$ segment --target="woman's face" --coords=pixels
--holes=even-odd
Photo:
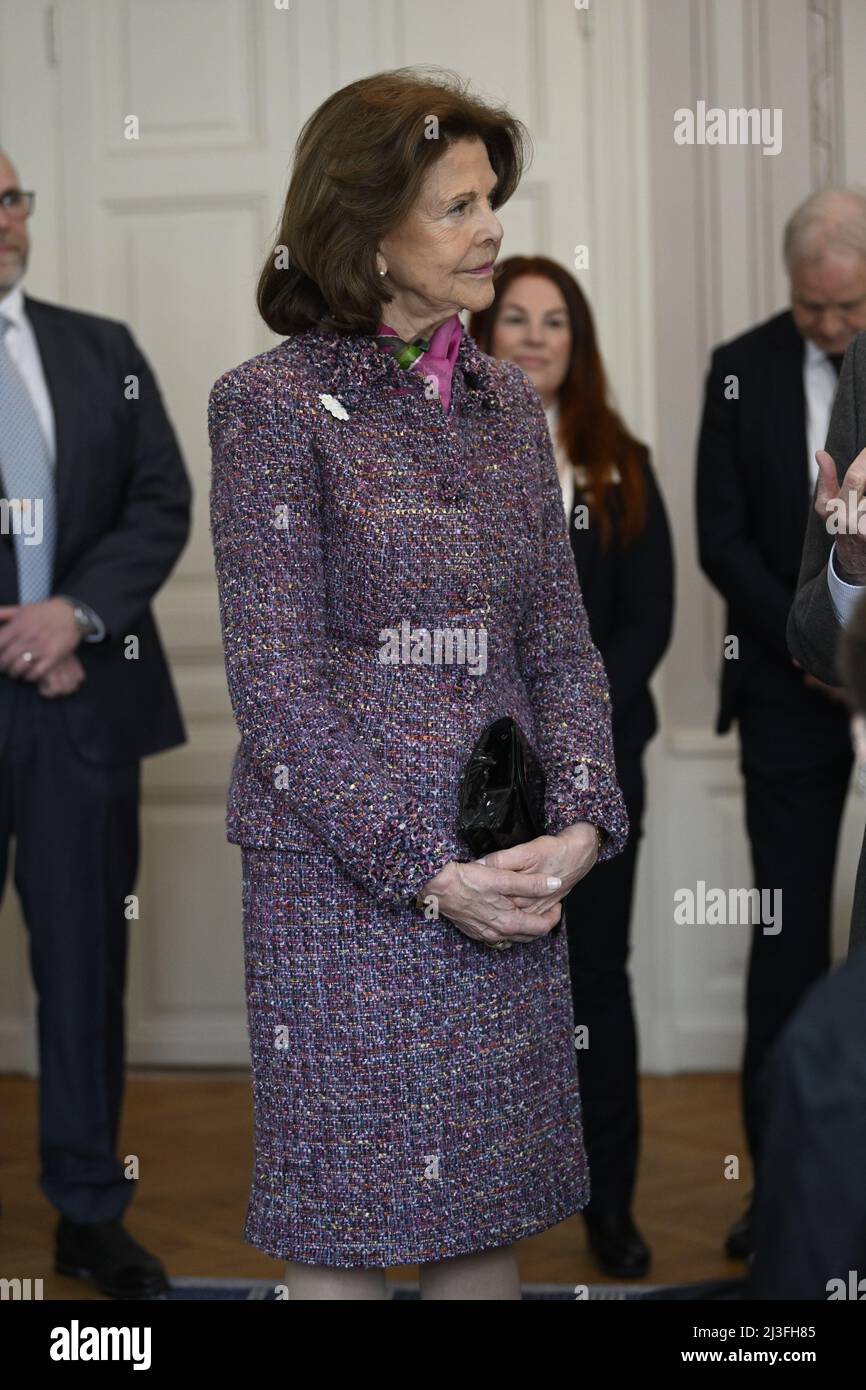
[[[566,376],[571,353],[572,337],[566,303],[557,285],[545,275],[522,275],[513,280],[504,291],[497,305],[497,314],[491,341],[491,355],[518,363],[533,381],[546,407],[553,403]]]
[[[502,228],[489,203],[497,181],[483,142],[478,139],[456,141],[428,172],[415,205],[401,226],[379,242],[378,269],[387,268],[386,285],[396,294],[392,302],[383,304],[383,318],[405,338],[426,332],[463,308],[473,311],[486,309],[493,300],[492,268],[502,241]]]

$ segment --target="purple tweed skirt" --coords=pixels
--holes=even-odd
[[[411,911],[383,907],[346,875],[331,854],[246,848],[242,850],[245,967],[255,1122],[255,1160],[244,1237],[274,1258],[339,1267],[388,1266],[431,1262],[505,1245],[548,1228],[586,1206],[590,1190],[583,1136],[565,930],[561,923],[549,936],[499,952],[469,939],[445,918],[429,921]]]

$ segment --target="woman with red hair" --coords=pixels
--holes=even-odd
[[[556,262],[539,256],[507,258],[496,267],[494,302],[470,319],[470,332],[484,352],[520,365],[535,385],[547,413],[582,596],[594,642],[602,656],[610,686],[617,779],[623,791],[631,827],[625,851],[582,879],[565,899],[578,1060],[592,1195],[583,1211],[592,1248],[602,1271],[617,1277],[644,1275],[651,1255],[631,1216],[639,1148],[637,1040],[627,967],[631,910],[644,803],[643,749],[658,727],[649,681],[669,642],[673,615],[673,557],[668,521],[646,447],[633,437],[610,402],[590,308],[573,276]],[[512,868],[519,848],[488,858],[487,863]]]

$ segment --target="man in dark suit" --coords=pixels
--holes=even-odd
[[[764,1299],[862,1300],[866,1295],[866,1032],[866,950],[851,950],[845,963],[811,989],[772,1050],[765,1073],[765,1137],[756,1184],[755,1217],[756,1250],[745,1297]],[[848,610],[843,612],[844,628],[834,619],[819,630],[818,640],[834,635],[833,650],[854,710],[852,721],[858,764],[866,769],[866,591],[860,587]],[[844,421],[851,405],[848,352],[834,412],[830,440],[846,448]],[[866,400],[866,335],[855,338],[860,365],[862,410]],[[803,615],[791,613],[795,648],[800,650],[799,627]],[[860,919],[852,944],[862,945],[864,922]],[[825,480],[833,496],[839,493],[835,474]],[[856,448],[854,438],[847,438],[847,448]],[[832,563],[844,567],[837,552]],[[859,538],[859,549],[866,552],[866,542]],[[822,458],[822,474],[831,455]],[[828,590],[826,572],[819,576]]]
[[[862,331],[853,338],[844,359],[825,449],[818,453],[820,471],[804,543],[798,585],[787,626],[789,650],[802,668],[824,681],[840,681],[838,661],[840,635],[850,621],[866,588],[866,337]],[[866,839],[864,835],[856,881],[848,951],[866,945]]]
[[[151,370],[124,324],[32,300],[20,287],[29,252],[27,221],[34,197],[21,189],[14,167],[0,151],[0,891],[6,882],[10,836],[15,833],[15,880],[29,934],[32,971],[39,1002],[41,1188],[59,1212],[54,1260],[59,1273],[92,1276],[102,1291],[118,1299],[152,1296],[168,1287],[162,1264],[131,1237],[120,1222],[134,1188],[115,1152],[124,1080],[124,996],[129,908],[138,866],[138,807],[140,758],[185,742],[185,730],[149,604],[182,552],[190,526],[191,486]]]
[[[738,721],[747,819],[756,888],[782,891],[782,932],[766,934],[759,922],[753,929],[746,994],[747,1030],[742,1079],[744,1122],[754,1168],[760,1153],[762,1122],[760,1073],[770,1047],[808,989],[830,966],[830,908],[838,837],[852,761],[847,713],[837,681],[802,671],[787,649],[786,627],[797,581],[819,447],[823,447],[842,357],[853,335],[866,325],[866,201],[858,195],[831,191],[815,195],[794,212],[785,231],[785,255],[791,284],[791,308],[713,352],[698,449],[697,510],[701,567],[728,603],[717,732]],[[730,1256],[745,1257],[753,1250],[752,1201],[729,1233],[726,1247]]]

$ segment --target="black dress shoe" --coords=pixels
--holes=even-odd
[[[628,1210],[607,1209],[600,1212],[584,1212],[590,1246],[600,1271],[610,1276],[627,1278],[644,1276],[650,1268],[651,1251],[635,1226]]]
[[[743,1259],[749,1259],[754,1252],[753,1209],[753,1194],[749,1195],[746,1212],[732,1225],[727,1235],[725,1243],[725,1251],[730,1258]]]
[[[55,1272],[71,1277],[92,1278],[101,1292],[114,1299],[144,1299],[158,1296],[168,1291],[169,1285],[165,1270],[161,1262],[131,1237],[119,1220],[89,1224],[74,1223],[61,1215],[56,1231]]]

